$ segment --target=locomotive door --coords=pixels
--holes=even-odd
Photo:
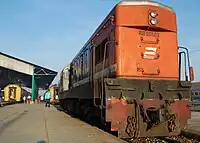
[[[98,47],[93,46],[92,51],[92,76],[91,75],[92,79],[92,85],[93,99],[93,103],[95,107],[100,108],[100,112],[99,116],[100,116],[102,121],[106,120],[105,119],[105,109],[103,107],[101,101],[104,99],[101,99],[101,80],[99,79],[99,75],[98,71],[96,74],[96,48]]]
[[[13,99],[12,100],[16,99],[16,87],[9,87],[9,99]]]

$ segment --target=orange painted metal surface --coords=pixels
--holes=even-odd
[[[119,127],[120,124],[127,118],[128,106],[125,100],[122,99],[122,100],[115,98],[110,99],[112,100],[107,100],[107,105],[106,116],[107,114],[106,119],[108,121],[112,121],[111,126],[111,131],[118,131]]]
[[[178,80],[179,75],[178,70],[178,55],[176,23],[176,18],[175,13],[159,7],[151,6],[120,6],[120,5],[116,7],[116,39],[119,43],[116,49],[116,57],[117,69],[116,74],[120,77],[132,77],[139,78],[137,77],[147,78],[151,78],[171,80]],[[152,27],[149,23],[149,10],[155,10],[158,14],[157,18],[158,24]]]
[[[179,119],[179,120],[183,120],[184,123],[187,123],[187,119],[190,119],[191,117],[191,111],[189,105],[189,101],[187,100],[178,100],[173,104],[172,104],[171,108],[173,112],[177,113],[177,115]]]

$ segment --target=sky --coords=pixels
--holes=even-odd
[[[16,0],[0,0],[0,51],[2,52],[25,60],[60,72],[73,58],[82,47],[110,11],[120,0]],[[195,74],[195,81],[200,81],[200,73],[198,73],[200,60],[199,56],[200,52],[191,52],[200,49],[200,27],[199,29],[200,21],[198,16],[199,10],[200,0],[185,1],[181,0],[156,0],[173,8],[177,15],[178,29],[178,43],[183,46],[188,47],[190,51],[191,63],[194,68]],[[58,75],[53,83],[57,82],[59,74]]]

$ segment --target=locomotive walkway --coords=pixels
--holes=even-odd
[[[65,113],[57,110],[56,108],[52,106],[49,108],[44,108],[44,104],[17,104],[15,105],[11,105],[0,108],[0,143],[59,143],[116,143],[125,142],[120,140],[116,137],[109,134],[99,129],[89,125],[77,119],[73,118]]]

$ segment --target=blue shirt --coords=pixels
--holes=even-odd
[[[44,96],[45,99],[50,99],[51,97],[51,93],[48,91],[47,91]]]

